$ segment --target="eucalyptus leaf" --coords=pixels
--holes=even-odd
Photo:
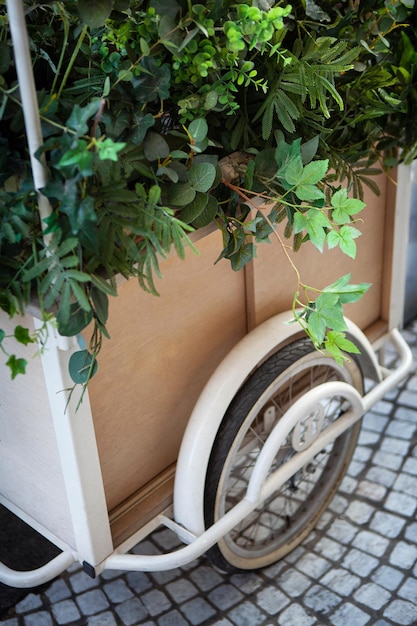
[[[187,205],[193,201],[196,195],[196,190],[188,183],[180,183],[175,184],[171,185],[168,192],[168,204],[179,207],[183,207]]]
[[[196,163],[189,169],[189,182],[192,187],[195,191],[203,192],[207,192],[212,186],[215,180],[216,176],[216,168],[213,164],[209,163]]]
[[[152,131],[147,134],[144,144],[144,151],[146,158],[150,161],[156,161],[160,159],[165,159],[170,153],[170,148],[167,142],[161,135]]]
[[[189,224],[198,218],[202,213],[207,205],[209,196],[206,194],[197,192],[195,197],[193,201],[189,204],[184,207],[181,211],[180,218],[184,223]]]
[[[69,316],[65,322],[63,320],[63,312],[58,311],[57,318],[58,332],[64,336],[75,336],[78,334],[88,326],[92,320],[93,316],[92,310],[86,311],[81,308],[77,302],[70,305]]]
[[[69,373],[72,379],[75,384],[85,384],[94,376],[97,371],[98,366],[96,358],[87,350],[80,350],[72,354],[69,360]]]
[[[93,285],[91,292],[91,297],[95,312],[101,324],[105,326],[107,322],[108,316],[109,303],[107,294],[98,288]]]
[[[209,225],[213,221],[216,216],[219,206],[218,201],[213,195],[207,195],[207,203],[205,207],[201,213],[197,217],[193,219],[192,224],[195,228],[202,228]]]
[[[78,10],[81,20],[86,24],[92,28],[97,28],[103,25],[110,15],[113,7],[113,0],[78,0]]]
[[[194,120],[190,123],[188,127],[188,131],[193,140],[197,143],[202,142],[206,138],[208,131],[208,125],[205,119],[200,118]]]

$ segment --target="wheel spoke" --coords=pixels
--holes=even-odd
[[[254,380],[246,401],[243,388],[231,413],[238,426],[231,440],[228,432],[229,449],[226,440],[222,446],[226,453],[218,480],[215,503],[215,519],[221,517],[244,498],[255,465],[263,446],[277,423],[294,403],[311,389],[326,382],[340,380],[350,383],[357,379],[360,391],[362,377],[356,364],[340,367],[331,359],[312,350],[311,344],[301,340],[296,346],[288,346],[265,362],[254,375]],[[321,514],[341,479],[353,450],[358,429],[346,433],[324,448],[304,466],[297,471],[273,494],[219,542],[218,563],[228,562],[238,567],[250,569],[274,562],[299,543]],[[326,429],[348,409],[346,400],[336,396],[322,400],[316,410],[300,415],[297,434],[292,430],[281,445],[270,469],[271,474],[288,462],[299,450],[294,435],[303,443],[305,431],[307,440],[319,436],[317,429]],[[260,391],[254,391],[257,384]]]

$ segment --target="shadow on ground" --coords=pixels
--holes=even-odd
[[[0,505],[0,560],[4,565],[17,570],[30,570],[45,564],[59,553],[59,549],[5,508]],[[0,619],[18,602],[34,589],[17,589],[0,583]]]

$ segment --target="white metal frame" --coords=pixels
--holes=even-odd
[[[294,403],[272,431],[257,461],[244,499],[210,528],[205,529],[202,517],[202,500],[207,465],[211,447],[225,409],[236,391],[256,364],[275,347],[288,340],[294,332],[294,327],[287,324],[288,314],[281,314],[259,326],[242,340],[226,358],[210,379],[197,404],[182,444],[174,495],[175,519],[160,514],[147,528],[147,532],[162,524],[172,529],[186,545],[177,551],[160,555],[124,554],[145,535],[143,528],[115,550],[112,543],[91,413],[87,396],[78,412],[65,405],[68,371],[67,362],[74,347],[70,343],[62,345],[56,337],[42,356],[63,472],[74,530],[75,548],[67,550],[42,568],[28,572],[15,571],[0,564],[0,581],[13,586],[31,587],[51,579],[75,561],[83,562],[88,572],[94,575],[106,569],[138,571],[160,571],[185,565],[204,553],[330,442],[361,418],[365,412],[401,381],[411,368],[413,359],[410,349],[398,330],[393,329],[385,339],[393,345],[400,360],[393,370],[387,370],[378,365],[372,347],[358,328],[349,322],[349,331],[376,368],[379,381],[363,398],[351,385],[344,382],[324,383],[309,391]],[[317,437],[307,449],[302,450],[267,478],[272,460],[284,439],[298,421],[311,411],[311,407],[322,399],[334,395],[344,397],[352,407]]]

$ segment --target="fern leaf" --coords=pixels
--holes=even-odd
[[[77,281],[69,278],[69,284],[72,291],[78,303],[83,310],[87,312],[91,311],[91,305],[86,294]]]
[[[26,282],[32,281],[33,279],[38,277],[42,275],[43,273],[47,271],[51,264],[51,260],[49,257],[45,257],[34,266],[31,268],[23,272],[23,281]]]
[[[58,271],[54,273],[54,279],[50,286],[50,287],[44,298],[44,305],[46,309],[49,309],[56,301],[63,286],[65,278],[63,274],[60,274],[58,269]]]
[[[77,238],[73,237],[72,237],[65,239],[59,246],[56,250],[56,254],[61,258],[67,255],[71,252],[77,247],[79,242]]]
[[[71,292],[70,287],[68,282],[66,281],[63,285],[60,296],[59,311],[60,319],[62,323],[66,323],[69,321],[71,309],[70,307],[71,303]]]
[[[269,101],[264,109],[262,119],[262,136],[264,140],[268,140],[272,132],[273,117],[274,107],[274,103]]]
[[[282,104],[282,99],[278,97],[274,104],[275,111],[279,120],[284,128],[286,130],[291,133],[295,131],[295,126],[291,117],[288,112]]]

